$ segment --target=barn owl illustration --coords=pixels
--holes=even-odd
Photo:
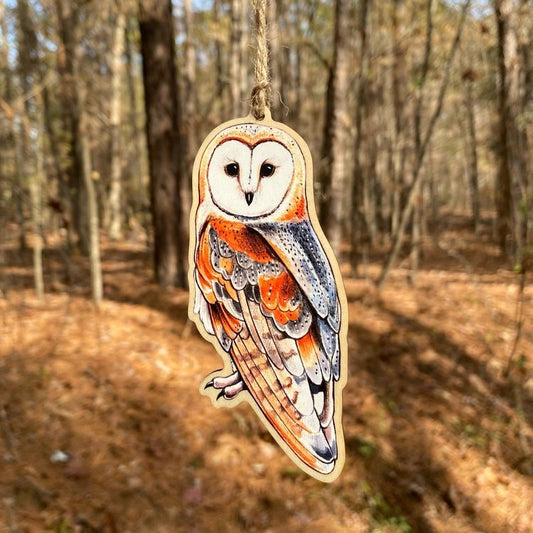
[[[341,394],[346,378],[346,327],[345,296],[337,264],[317,220],[312,199],[312,162],[307,146],[297,133],[268,117],[260,122],[250,117],[222,124],[209,135],[198,152],[193,171],[193,203],[191,216],[190,279],[191,293],[190,316],[206,339],[213,343],[224,360],[224,368],[208,375],[200,389],[217,405],[234,405],[245,399],[250,403],[275,439],[300,468],[322,481],[333,481],[343,468],[344,446],[341,422]]]

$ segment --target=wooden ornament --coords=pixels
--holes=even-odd
[[[311,476],[328,483],[338,477],[344,462],[344,443],[341,419],[342,394],[347,372],[347,304],[338,265],[318,222],[313,199],[313,179],[311,155],[305,141],[290,128],[272,120],[268,108],[262,121],[250,116],[224,123],[210,133],[199,150],[193,168],[193,202],[190,221],[189,282],[191,290],[189,314],[203,336],[214,345],[224,362],[223,368],[207,375],[199,390],[211,398],[215,406],[233,406],[245,400],[251,405],[277,442],[295,463]]]

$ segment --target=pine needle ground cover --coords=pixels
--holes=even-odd
[[[452,217],[436,229],[434,239],[424,243],[423,261],[414,288],[408,284],[404,264],[395,269],[381,293],[376,292],[369,281],[380,273],[374,257],[366,266],[367,279],[345,278],[350,310],[350,376],[344,392],[345,469],[337,482],[327,486],[302,474],[276,445],[248,405],[214,411],[210,401],[199,395],[197,388],[206,371],[218,364],[218,356],[187,321],[187,292],[161,289],[151,281],[150,253],[142,243],[103,243],[104,300],[98,312],[91,303],[87,259],[73,255],[67,280],[64,259],[52,243],[45,253],[45,301],[37,302],[32,291],[31,251],[20,254],[14,244],[3,245],[0,269],[0,530],[11,532],[255,532],[388,532],[529,533],[533,519],[532,447],[533,443],[533,292],[530,279],[525,283],[521,333],[506,377],[505,372],[517,332],[518,277],[499,258],[487,223],[480,237],[471,236],[460,217]]]

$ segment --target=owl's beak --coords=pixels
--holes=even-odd
[[[245,195],[246,204],[251,205],[252,202],[254,197],[254,193],[250,192],[246,192]]]

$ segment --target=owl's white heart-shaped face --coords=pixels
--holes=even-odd
[[[211,197],[215,205],[226,213],[239,217],[250,218],[257,218],[271,214],[279,207],[286,195],[294,174],[294,163],[292,155],[286,147],[277,141],[264,141],[252,146],[235,139],[228,139],[214,149],[208,166],[207,180]]]

